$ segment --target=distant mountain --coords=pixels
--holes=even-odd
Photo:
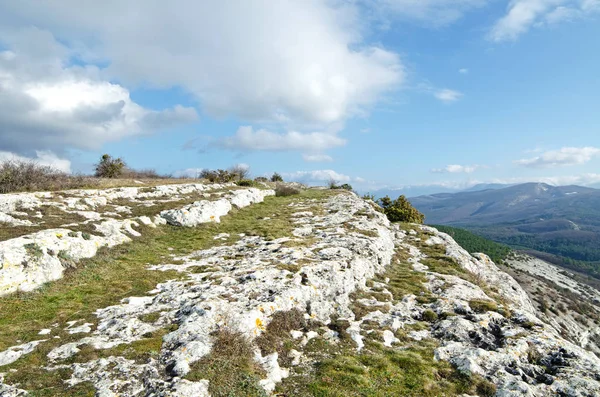
[[[491,189],[471,192],[443,193],[414,197],[409,200],[415,207],[425,214],[427,223],[462,227],[491,239],[519,248],[525,248],[553,254],[563,258],[563,264],[600,276],[600,190],[582,186],[553,186],[541,183],[527,183],[498,189]]]
[[[464,189],[449,188],[442,185],[417,185],[391,189],[382,189],[369,192],[379,198],[387,195],[393,198],[403,195],[408,197],[425,195],[429,195],[441,193],[455,193],[465,191],[478,191],[503,188],[512,185],[490,183],[492,184],[478,184],[463,190]],[[360,192],[364,194],[368,192]]]
[[[512,186],[514,185],[508,184],[490,183],[488,184],[478,184],[471,187],[467,189],[461,190],[464,192],[471,192],[476,191],[491,190],[500,189]]]

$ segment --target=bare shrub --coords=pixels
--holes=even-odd
[[[81,188],[96,184],[91,178],[70,175],[48,166],[44,166],[32,161],[31,162],[19,161],[5,161],[0,164],[0,193],[4,193],[34,191],[50,191]]]
[[[239,164],[234,166],[229,169],[229,174],[230,172],[233,176],[234,180],[238,180],[238,181],[242,180],[249,179],[250,173],[250,169],[248,166]]]
[[[275,192],[277,197],[283,197],[288,196],[295,195],[300,193],[300,190],[291,186],[286,185],[282,184],[278,184],[275,190]]]

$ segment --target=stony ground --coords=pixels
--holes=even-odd
[[[565,339],[512,277],[497,268],[485,255],[471,256],[446,235],[426,226],[389,223],[373,204],[347,192],[310,189],[290,197],[272,197],[269,190],[231,190],[230,186],[196,186],[193,191],[164,194],[163,199],[177,195],[170,208],[154,207],[156,217],[133,211],[149,192],[136,191],[133,205],[108,199],[105,205],[129,207],[132,216],[111,219],[121,224],[116,229],[128,239],[72,261],[55,280],[42,286],[21,281],[31,292],[11,292],[0,299],[0,396],[269,396],[462,396],[600,396],[600,358]],[[36,239],[43,256],[24,252],[34,265],[53,254],[40,238]],[[62,194],[59,209],[70,211]],[[16,219],[14,206],[2,211]],[[85,241],[83,230],[70,238]],[[105,228],[96,237],[104,239],[111,229]],[[15,238],[4,241],[5,246],[15,247]]]

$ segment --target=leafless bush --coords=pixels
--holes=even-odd
[[[0,164],[0,193],[22,192],[29,191],[50,191],[81,188],[90,186],[95,184],[92,178],[88,178],[81,176],[74,176],[70,175],[48,166],[44,166],[32,161],[31,162],[21,161],[5,161]]]
[[[250,171],[250,170],[248,166],[239,164],[234,166],[229,169],[229,171],[233,176],[234,174],[234,179],[239,181],[240,180],[249,179]]]
[[[300,190],[291,186],[286,185],[282,184],[278,184],[276,188],[275,191],[277,197],[281,197],[295,195],[300,193]]]

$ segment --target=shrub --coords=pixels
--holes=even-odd
[[[277,197],[281,197],[295,195],[300,193],[300,190],[291,186],[281,184],[276,187],[275,192]]]
[[[257,177],[253,180],[256,182],[268,182],[269,180],[268,178],[261,176],[259,177]]]
[[[378,201],[383,209],[385,214],[391,222],[399,222],[420,223],[424,223],[424,215],[411,205],[404,195],[402,195],[395,200],[391,200],[388,195]]]
[[[256,185],[254,184],[256,183],[252,180],[248,179],[243,179],[238,181],[235,183],[239,186],[243,186],[248,187]]]
[[[44,166],[34,162],[16,161],[5,161],[0,163],[0,193],[7,193],[27,191],[60,190],[79,188],[95,184],[96,182],[82,176],[72,176],[48,166]]]
[[[328,184],[329,189],[342,189],[350,191],[354,190],[350,184],[345,183],[341,185],[337,185],[337,183],[334,179],[330,179],[328,183]]]
[[[227,183],[232,181],[238,179],[238,174],[235,174],[230,171],[226,170],[219,169],[217,170],[203,170],[200,174],[200,178],[206,179],[213,183]]]
[[[369,193],[367,193],[362,196],[362,198],[365,200],[369,200],[375,202],[376,200],[374,195]]]
[[[228,172],[233,176],[233,180],[238,180],[238,181],[242,180],[249,179],[250,171],[249,167],[245,165],[237,165],[235,166],[230,168]]]
[[[95,176],[105,178],[116,178],[120,177],[123,173],[126,167],[125,162],[120,158],[113,158],[109,154],[104,154],[99,162],[96,166],[95,171]]]
[[[278,173],[275,172],[271,177],[271,182],[283,182],[283,180],[282,176]]]

